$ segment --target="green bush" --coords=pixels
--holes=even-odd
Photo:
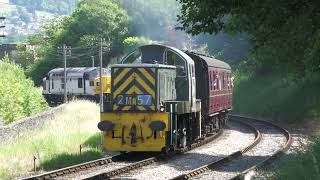
[[[274,179],[288,179],[293,180],[314,179],[320,179],[319,169],[320,163],[319,165],[320,159],[320,139],[318,138],[317,138],[312,141],[314,141],[307,149],[304,153],[286,155],[284,159],[282,160],[278,166],[276,171],[273,173]]]
[[[14,63],[10,62],[7,55],[0,63],[0,116],[4,119],[5,125],[15,120],[25,117],[27,117],[35,113],[43,111],[47,108],[47,104],[41,93],[41,89],[35,87],[32,81],[26,78],[22,68]]]
[[[235,75],[235,86],[234,91],[233,108],[235,112],[239,113],[262,116],[289,121],[301,120],[310,118],[319,117],[320,107],[320,75],[316,73],[309,74],[299,82],[293,81],[278,74],[251,75],[249,76],[244,75],[244,73],[236,72]]]

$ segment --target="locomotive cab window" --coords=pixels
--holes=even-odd
[[[177,76],[186,76],[186,64],[184,60],[179,56],[175,53],[169,50],[168,50],[166,54],[166,61],[168,65],[172,65],[176,66]]]
[[[124,64],[140,64],[142,63],[141,58],[142,54],[140,50],[141,49],[138,49],[136,50],[127,56],[122,62]]]

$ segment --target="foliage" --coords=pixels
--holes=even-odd
[[[128,32],[128,16],[124,10],[110,0],[83,0],[78,6],[74,12],[69,16],[59,18],[44,26],[43,30],[30,38],[29,41],[32,44],[40,44],[39,60],[31,67],[27,74],[32,77],[34,81],[38,84],[43,76],[50,70],[63,65],[61,48],[57,53],[57,47],[61,47],[64,43],[68,46],[72,46],[71,55],[67,57],[67,66],[72,67],[78,66],[83,67],[91,65],[90,55],[98,57],[98,44],[99,37],[103,37],[105,39],[104,44],[104,53],[103,57],[105,66],[111,58],[120,54],[121,54],[123,48],[122,43]]]
[[[48,171],[92,160],[101,157],[100,138],[100,133],[96,126],[99,121],[99,108],[97,104],[87,101],[75,101],[69,103],[66,105],[52,117],[45,120],[45,124],[43,127],[20,133],[20,136],[15,139],[15,141],[5,142],[0,142],[0,179],[16,179],[12,177],[28,173],[28,171],[33,171],[33,156],[36,156],[36,162],[37,170],[43,170]],[[79,146],[82,145],[82,153],[79,155]]]
[[[17,65],[9,61],[9,59],[7,55],[0,63],[0,116],[3,117],[5,123],[7,124],[15,120],[25,117],[29,116],[35,113],[40,112],[47,108],[46,102],[42,96],[40,89],[34,87],[33,82],[26,78],[22,68]]]
[[[288,78],[284,78],[278,74],[266,74],[262,75],[250,74],[238,71],[236,71],[235,75],[233,103],[233,110],[238,113],[255,115],[274,118],[272,119],[279,119],[291,122],[304,119],[320,117],[320,93],[319,95],[320,87],[320,75],[316,73],[308,74],[305,78],[298,82],[292,81]]]
[[[256,62],[256,72],[263,73],[273,71],[281,72],[286,75],[289,74],[292,78],[297,80],[305,77],[307,72],[319,72],[320,34],[319,28],[320,24],[318,20],[320,15],[318,11],[320,4],[315,1],[285,0],[278,1],[276,0],[260,1],[256,0],[252,1],[229,1],[207,0],[178,0],[182,4],[181,15],[177,17],[181,24],[181,28],[192,34],[198,34],[203,32],[210,33],[216,33],[221,31],[225,31],[230,33],[241,32],[247,33],[252,44],[252,54],[251,58]]]
[[[26,47],[25,45],[19,44],[17,46],[17,53],[15,57],[13,57],[15,63],[19,65],[24,69],[26,69],[28,68],[34,63],[35,59],[35,49],[32,49],[35,47]]]
[[[143,37],[130,37],[126,38],[123,42],[124,48],[124,52],[127,53],[134,51],[134,50],[140,46],[144,45],[153,44],[158,44],[158,42],[157,41],[153,41],[149,39],[147,39]]]
[[[280,162],[277,168],[272,174],[273,178],[271,179],[287,179],[294,180],[315,179],[320,179],[319,168],[320,156],[320,141],[319,137],[313,137],[315,138],[311,138],[312,142],[307,148],[305,152],[301,152],[298,154],[292,154],[286,155],[284,159]]]

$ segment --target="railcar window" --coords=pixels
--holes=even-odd
[[[94,81],[90,81],[90,86],[94,86]]]
[[[54,89],[54,80],[52,80],[52,89]]]
[[[172,65],[176,66],[177,70],[177,76],[185,76],[186,74],[186,65],[184,60],[179,56],[175,53],[169,50],[167,51],[166,60],[168,65]]]
[[[82,78],[78,78],[78,88],[83,88],[83,82]]]
[[[61,78],[61,88],[64,89],[64,78]]]

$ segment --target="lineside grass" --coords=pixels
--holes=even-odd
[[[272,169],[262,171],[260,172],[268,178],[266,179],[278,179],[299,180],[320,179],[320,139],[316,138],[311,140],[314,142],[308,146],[304,152],[289,154],[284,156],[279,162],[274,165]]]
[[[101,157],[102,152],[100,148],[100,134],[96,124],[99,122],[99,107],[94,103],[87,101],[79,100],[77,101],[71,102],[65,106],[61,112],[57,113],[53,119],[48,121],[44,127],[40,129],[35,129],[22,134],[13,142],[11,142],[0,144],[0,179],[15,177],[33,171],[33,157],[36,156],[36,166],[38,171],[47,171],[95,159]],[[81,156],[80,153],[80,145],[83,145]]]

